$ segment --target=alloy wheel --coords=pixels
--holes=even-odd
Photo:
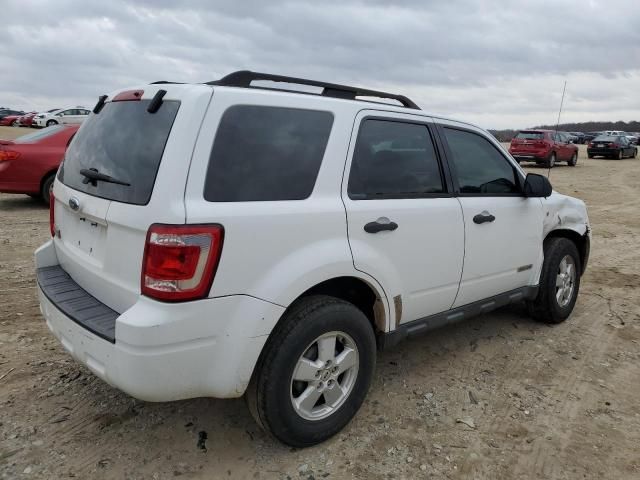
[[[556,277],[556,281],[555,285],[556,289],[556,299],[560,307],[566,307],[570,302],[572,298],[575,286],[576,276],[576,267],[574,259],[569,255],[565,255],[560,262]]]
[[[314,421],[325,419],[341,407],[351,393],[357,380],[359,365],[359,354],[355,341],[347,334],[343,332],[333,331],[324,334],[315,339],[305,350],[298,360],[292,376],[290,390],[290,398],[295,412],[304,419]]]

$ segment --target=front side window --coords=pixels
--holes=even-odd
[[[457,180],[461,193],[493,195],[514,194],[520,193],[519,184],[514,167],[509,162],[488,140],[481,136],[471,132],[445,127],[444,130],[447,142],[452,153],[453,173]]]
[[[436,194],[444,192],[444,186],[433,142],[428,128],[424,125],[374,119],[368,119],[361,124],[354,152],[348,186],[349,198],[356,199],[396,198],[419,197],[428,194]]]
[[[222,116],[211,153],[205,181],[204,200],[215,202],[271,201],[284,200],[303,200],[311,195],[322,161],[333,123],[333,116],[330,112],[266,106],[239,105],[229,108]]]

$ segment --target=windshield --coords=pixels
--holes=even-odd
[[[107,102],[99,114],[90,114],[68,149],[59,174],[60,181],[72,188],[91,195],[130,204],[145,205],[149,201],[165,146],[180,104],[178,101],[164,101],[158,111],[154,113],[147,112],[150,100],[135,101]],[[86,177],[79,172],[84,169],[94,169],[101,174],[110,176],[129,185],[124,185],[102,181],[83,183]]]
[[[516,138],[520,139],[531,140],[542,140],[544,137],[544,133],[540,132],[519,132],[516,137]]]

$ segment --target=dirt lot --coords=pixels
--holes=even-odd
[[[44,325],[36,301],[32,253],[49,236],[47,207],[23,195],[0,195],[0,478],[253,478],[321,479],[326,478],[464,478],[487,479],[549,478],[640,479],[640,380],[640,160],[587,160],[583,146],[577,168],[562,165],[552,170],[551,180],[558,191],[583,198],[588,203],[594,234],[591,259],[573,316],[564,324],[552,327],[532,322],[518,307],[502,310],[403,344],[379,356],[374,384],[360,413],[344,431],[323,445],[304,450],[289,449],[271,440],[257,428],[241,400],[200,399],[160,404],[140,402],[114,389],[71,360]],[[18,129],[0,129],[2,139]]]

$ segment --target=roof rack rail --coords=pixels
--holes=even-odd
[[[396,100],[401,103],[404,107],[414,109],[420,110],[419,106],[406,96],[384,92],[343,85],[286,76],[255,72],[243,70],[245,71],[237,71],[227,75],[219,80],[206,82],[207,85],[230,86],[249,88],[268,88],[266,87],[259,87],[250,85],[254,81],[268,81],[302,85],[317,87],[323,88],[321,95],[329,97],[355,100],[359,96],[373,97]],[[294,93],[312,94],[314,93],[300,91]]]

